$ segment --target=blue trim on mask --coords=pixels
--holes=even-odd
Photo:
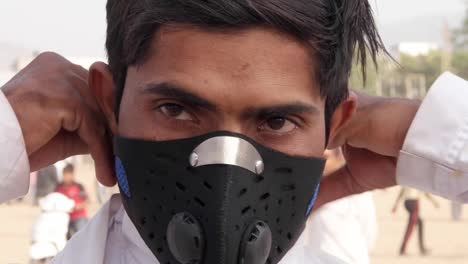
[[[127,178],[127,175],[124,167],[119,157],[115,157],[115,170],[119,186],[120,186],[122,192],[129,198],[131,197],[131,195]]]
[[[320,182],[316,187],[314,194],[309,204],[307,209],[306,216],[309,216],[312,210],[314,204],[315,204],[319,190],[320,184]]]

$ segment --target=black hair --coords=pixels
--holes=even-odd
[[[64,167],[62,172],[63,174],[68,173],[74,173],[74,166],[71,164],[69,163],[64,166],[66,167]]]
[[[367,57],[369,53],[375,65],[378,53],[386,50],[377,30],[369,0],[107,0],[107,37],[106,46],[108,54],[109,66],[116,84],[116,113],[117,117],[128,67],[141,64],[147,55],[151,41],[155,33],[162,25],[175,24],[188,24],[212,30],[239,30],[259,26],[269,27],[292,36],[308,45],[318,61],[318,67],[314,70],[319,82],[321,95],[326,99],[325,116],[328,136],[330,119],[337,106],[348,97],[348,82],[355,57],[361,65],[363,74],[365,79]]]

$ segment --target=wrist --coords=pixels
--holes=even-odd
[[[354,119],[355,121],[354,127],[349,131],[352,131],[349,143],[356,147],[368,149],[382,155],[396,157],[402,148],[409,129],[415,117],[420,105],[420,101],[407,99],[370,96],[365,96],[359,103],[357,112]]]

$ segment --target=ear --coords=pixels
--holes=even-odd
[[[115,135],[117,134],[117,123],[115,114],[114,110],[115,100],[115,87],[113,78],[107,64],[100,62],[96,62],[90,67],[89,74],[89,79],[88,81],[90,88],[94,95],[101,110],[104,114],[108,123],[108,127],[110,128],[112,133]]]
[[[330,122],[330,135],[329,146],[335,142],[336,138],[340,133],[346,126],[353,117],[356,111],[357,105],[357,96],[355,93],[351,92],[348,98],[338,106],[333,115]]]

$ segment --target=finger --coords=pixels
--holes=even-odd
[[[79,65],[75,64],[73,64],[73,68],[74,72],[80,76],[82,78],[86,80],[88,79],[89,72],[88,71],[88,70]]]
[[[114,170],[114,163],[111,138],[104,120],[99,113],[93,112],[88,109],[83,109],[84,117],[79,125],[78,134],[83,141],[88,145],[89,151],[95,162],[96,175],[99,181],[104,185],[109,187],[115,185],[116,181]]]
[[[66,131],[61,131],[45,145],[35,152],[29,156],[30,167],[31,171],[36,171],[42,168],[46,167],[66,158],[77,155],[90,154],[87,146],[76,134]]]
[[[75,131],[83,142],[87,145],[90,153],[95,162],[96,175],[99,181],[104,185],[109,186],[113,186],[116,182],[114,174],[111,138],[107,132],[107,128],[105,120],[97,105],[96,101],[91,95],[88,85],[87,80],[72,72],[71,84],[74,91],[78,92],[81,95],[68,103],[72,106],[67,108],[62,119],[62,124],[63,128],[69,131]]]
[[[70,76],[69,81],[71,86],[74,90],[78,91],[81,96],[81,97],[88,105],[93,111],[98,112],[100,111],[97,101],[90,89],[88,83],[87,71],[83,68],[80,68],[85,71],[86,71],[86,74],[81,73],[81,74],[76,71],[73,71],[69,73]]]

